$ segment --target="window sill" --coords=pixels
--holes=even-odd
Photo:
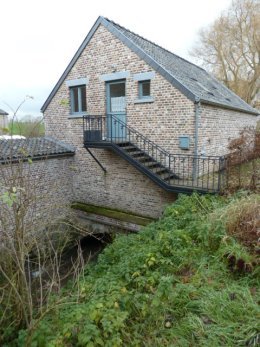
[[[83,118],[81,117],[88,115],[85,113],[81,114],[70,114],[68,117],[68,119],[76,119]]]
[[[148,98],[144,98],[138,99],[134,101],[134,104],[151,103],[155,102],[154,101],[154,98],[150,97]]]

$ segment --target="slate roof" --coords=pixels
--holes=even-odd
[[[52,98],[62,83],[82,52],[85,48],[100,24],[104,25],[107,29],[137,54],[142,59],[148,63],[151,67],[157,71],[192,101],[205,103],[241,111],[256,115],[260,113],[249,105],[203,69],[144,38],[136,34],[104,17],[99,17],[89,33],[81,45],[73,58],[44,104],[41,110],[44,112]]]
[[[15,161],[20,159],[31,158],[35,160],[39,159],[56,157],[63,156],[70,156],[75,154],[75,149],[71,146],[62,142],[57,140],[50,137],[37,137],[39,138],[16,139],[0,140],[0,162],[4,163],[5,162]]]
[[[8,115],[8,113],[1,109],[0,110],[0,115]]]

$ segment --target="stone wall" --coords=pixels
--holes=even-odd
[[[151,92],[154,102],[138,104],[134,103],[138,94],[138,82],[132,78],[135,73],[151,71],[150,67],[102,26],[101,25],[68,75],[67,81],[88,76],[89,80],[87,87],[87,109],[89,114],[106,114],[105,82],[100,80],[100,75],[112,72],[112,64],[116,65],[118,71],[130,71],[130,78],[126,79],[127,117],[127,123],[154,141],[170,151],[176,152],[178,148],[177,133],[192,135],[193,131],[194,117],[193,104],[184,96],[157,73],[151,81]],[[46,129],[46,135],[60,139],[76,147],[75,164],[76,171],[73,179],[74,195],[76,200],[120,209],[153,217],[159,217],[165,205],[176,200],[176,195],[165,191],[118,156],[107,150],[99,149],[91,150],[100,161],[107,169],[107,174],[104,173],[83,147],[83,136],[82,119],[70,118],[70,108],[68,104],[69,96],[69,89],[64,82],[51,102],[44,114]]]
[[[126,211],[145,216],[156,218],[160,216],[166,205],[174,202],[176,198],[175,194],[167,192],[154,183],[147,177],[134,168],[134,167],[117,155],[110,151],[101,149],[91,150],[107,170],[105,174],[95,161],[91,157],[84,148],[79,148],[76,153],[74,166],[77,168],[74,174],[73,184],[74,200],[97,205],[99,205]]]
[[[133,75],[137,73],[152,71],[151,67],[142,60],[119,40],[102,26],[100,26],[86,48],[81,55],[69,73],[66,80],[71,80],[84,77],[88,77],[89,81],[87,88],[87,113],[93,115],[106,114],[106,106],[105,82],[100,79],[100,75],[112,73],[115,66],[117,71],[130,71],[130,77],[126,79],[126,103],[127,123],[146,136],[160,145],[167,150],[174,153],[181,152],[178,146],[178,135],[188,135],[193,137],[194,133],[194,104],[182,94],[160,75],[155,72],[155,77],[151,81],[151,92],[154,102],[140,103],[136,103],[138,92],[138,82],[133,79]],[[82,120],[70,119],[70,109],[69,105],[61,101],[69,101],[69,89],[64,82],[45,111],[46,134],[59,138],[78,146],[82,146]]]
[[[105,83],[100,77],[105,74],[110,74],[116,71],[128,71],[130,76],[126,78],[127,122],[128,124],[171,153],[194,154],[195,112],[194,104],[159,74],[155,71],[155,76],[151,81],[151,95],[154,102],[136,103],[138,92],[138,82],[134,80],[133,75],[139,73],[152,71],[151,67],[147,64],[105,28],[101,24],[85,49],[79,57],[66,78],[67,81],[82,78],[88,78],[87,91],[87,113],[91,115],[106,115],[106,104]],[[83,147],[83,135],[82,118],[70,117],[69,90],[65,81],[60,87],[48,106],[44,114],[47,135],[55,137],[76,147],[75,164],[75,171],[73,177],[73,188],[75,200],[116,208],[157,218],[161,213],[165,205],[175,200],[176,195],[163,190],[121,158],[108,150],[102,149],[92,149],[93,153],[107,170],[106,175]],[[236,136],[238,132],[237,126],[248,122],[253,123],[256,117],[218,108],[207,106],[202,106],[201,111],[199,135],[199,153],[205,148],[206,154],[221,154],[227,142],[225,138]],[[190,150],[180,150],[178,140],[181,135],[189,136],[191,140]],[[241,123],[237,123],[237,117],[241,117]],[[228,133],[232,127],[232,134]]]
[[[237,111],[226,109],[222,109],[217,107],[206,105],[202,105],[200,114],[199,139],[198,150],[199,148],[199,153],[203,153],[206,155],[225,155],[228,151],[228,143],[233,139],[238,137],[241,130],[246,127],[251,126],[256,127],[256,124],[259,117],[253,115],[247,114]]]
[[[62,157],[64,158],[46,159],[35,161],[30,165],[27,160],[23,163],[2,164],[0,168],[0,194],[1,196],[15,186],[17,198],[22,197],[24,207],[27,206],[26,219],[26,225],[25,229],[31,230],[35,226],[39,229],[55,221],[68,215],[70,205],[73,199],[72,188],[72,169],[74,157]],[[11,208],[9,213],[7,206],[0,198],[0,235],[2,230],[12,229],[15,224],[14,215]]]

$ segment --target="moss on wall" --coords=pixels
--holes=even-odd
[[[147,225],[153,221],[154,221],[154,219],[140,216],[135,214],[127,213],[127,212],[114,209],[110,209],[106,207],[99,206],[78,202],[74,202],[71,207],[74,209],[83,211],[89,213],[91,213],[108,217],[116,219],[121,221],[135,224],[144,226]]]

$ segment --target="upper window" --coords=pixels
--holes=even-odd
[[[86,85],[82,85],[80,86],[76,86],[70,87],[70,100],[71,110],[71,114],[81,114],[85,113],[87,109],[86,100]]]
[[[139,92],[138,90],[139,98],[141,99],[146,98],[150,98],[151,94],[150,82],[152,81],[148,80],[145,80],[143,81],[139,81],[138,84]]]

